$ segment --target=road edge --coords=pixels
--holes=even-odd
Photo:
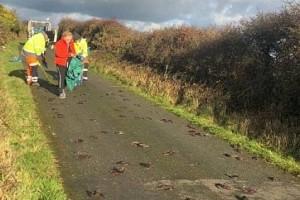
[[[193,124],[198,126],[210,133],[217,136],[233,145],[237,145],[241,148],[254,155],[254,159],[259,157],[276,166],[292,174],[297,177],[300,177],[300,163],[290,156],[286,156],[282,153],[274,150],[270,148],[259,142],[249,138],[237,132],[234,132],[228,128],[223,127],[215,123],[206,116],[198,116],[188,111],[188,108],[181,106],[175,106],[170,103],[165,97],[161,96],[155,96],[150,94],[144,89],[137,86],[125,75],[120,76],[126,70],[126,66],[131,67],[128,63],[122,63],[115,60],[112,56],[107,56],[104,61],[99,58],[92,58],[92,70],[99,75],[104,78],[113,81],[118,84],[124,86],[131,91],[140,96],[141,96],[178,116],[187,120]],[[141,69],[138,73],[144,73]]]
[[[68,199],[63,188],[63,184],[54,154],[50,147],[48,138],[42,128],[41,122],[39,118],[37,108],[35,104],[33,96],[30,89],[22,79],[22,64],[8,61],[13,57],[18,56],[19,41],[14,41],[6,44],[6,49],[1,52],[0,57],[0,89],[1,93],[0,98],[0,117],[2,126],[0,126],[1,132],[0,136],[4,138],[7,144],[5,150],[10,156],[6,159],[11,159],[11,169],[10,173],[14,174],[14,185],[4,194],[6,199],[22,199],[26,200],[39,199],[50,199],[63,200]]]

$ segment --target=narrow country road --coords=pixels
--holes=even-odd
[[[184,120],[164,110],[142,98],[111,82],[103,79],[95,74],[90,74],[90,81],[70,94],[66,100],[59,100],[56,95],[56,86],[43,81],[40,88],[34,88],[33,91],[43,123],[48,133],[58,160],[66,191],[70,199],[75,200],[95,199],[118,200],[210,200],[224,199],[228,200],[235,199],[292,200],[300,199],[300,183],[298,179],[245,152],[236,150],[227,143],[214,136],[205,134],[203,130],[194,127]],[[52,63],[49,73],[55,78],[55,69]]]

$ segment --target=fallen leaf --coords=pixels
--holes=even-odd
[[[105,198],[104,194],[101,192],[97,190],[92,191],[88,190],[86,192],[87,196],[91,198],[96,197],[101,197],[103,200]]]
[[[275,181],[275,177],[269,177],[267,178],[271,181]]]
[[[256,189],[248,187],[243,187],[242,190],[242,192],[246,194],[251,195],[255,194],[257,191]]]
[[[143,167],[148,169],[152,167],[150,166],[153,164],[149,163],[146,163],[142,162],[138,164]]]
[[[169,150],[163,153],[164,156],[174,156],[172,155],[176,154],[176,152],[172,150]]]
[[[167,123],[173,123],[173,121],[171,120],[165,119],[161,119],[162,122]]]
[[[91,158],[91,155],[87,154],[89,153],[83,152],[77,152],[76,154],[76,158],[79,160],[87,159]]]
[[[195,200],[191,197],[184,197],[183,200]]]
[[[222,154],[226,157],[231,158],[235,158],[235,159],[240,161],[244,159],[243,158],[237,155],[232,155],[228,153],[227,153]]]
[[[137,116],[135,116],[135,120],[136,119],[144,120],[145,118]]]
[[[187,124],[187,128],[195,130],[197,128],[189,124],[188,126]]]
[[[118,165],[128,166],[130,164],[127,162],[123,161],[119,161],[115,163]]]
[[[73,143],[79,144],[84,142],[84,140],[80,138],[78,139],[72,140],[72,144]]]
[[[171,191],[175,189],[175,187],[173,185],[169,184],[164,184],[162,183],[158,185],[157,188],[158,190]]]
[[[116,134],[120,135],[124,135],[126,134],[122,131],[120,131]]]
[[[239,176],[235,174],[226,174],[224,175],[232,179],[239,178]]]
[[[235,198],[238,200],[248,200],[248,197],[246,196],[239,195],[235,195]]]
[[[137,146],[135,147],[145,148],[149,148],[150,146],[140,142],[136,141],[131,143],[133,144],[131,145]]]
[[[232,155],[228,153],[227,153],[222,154],[226,157],[230,157],[228,158],[232,157]]]
[[[243,160],[243,158],[239,156],[235,155],[236,156],[233,156],[236,160],[241,161]]]
[[[122,166],[123,167],[116,166],[112,168],[111,173],[112,175],[117,176],[123,174],[125,172],[126,168]]]
[[[215,187],[219,189],[231,190],[231,187],[229,185],[218,183],[217,184],[216,182]]]
[[[64,115],[62,114],[57,114],[57,118],[64,118]]]
[[[192,132],[188,135],[194,136],[192,137],[199,136],[204,136],[202,133],[198,132]]]
[[[258,157],[257,156],[253,156],[252,159],[253,160],[258,160]]]
[[[102,132],[101,130],[101,133],[106,134],[108,134],[108,131],[103,130]]]

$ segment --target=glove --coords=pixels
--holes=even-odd
[[[83,56],[79,55],[77,55],[76,58],[80,60],[82,62],[83,62],[85,58]]]

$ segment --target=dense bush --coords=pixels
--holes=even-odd
[[[85,22],[81,22],[77,21],[67,18],[65,18],[60,22],[59,27],[60,28],[59,32],[61,33],[64,31],[68,30],[72,32],[77,32],[81,34],[88,39],[91,48],[94,49],[102,50],[114,53],[116,55],[122,54],[126,46],[130,40],[132,40],[137,33],[129,29],[120,23],[114,20],[103,20],[93,19]]]
[[[126,53],[123,58],[129,61],[148,65],[156,69],[160,72],[164,72],[167,65],[171,76],[192,84],[204,84],[208,87],[216,89],[223,94],[222,102],[215,106],[212,113],[219,122],[227,121],[227,116],[235,117],[241,126],[242,131],[268,142],[279,148],[287,148],[300,157],[300,126],[300,45],[300,6],[295,4],[284,9],[280,13],[261,14],[250,20],[242,22],[240,26],[234,27],[227,26],[221,30],[203,30],[193,29],[185,36],[187,28],[169,29],[146,34],[134,41],[131,49],[127,49]]]
[[[195,112],[200,113],[207,107],[211,108],[211,115],[219,122],[225,125],[234,122],[239,130],[252,137],[258,138],[266,143],[288,152],[300,158],[300,26],[300,5],[295,3],[284,7],[282,11],[266,14],[262,13],[251,19],[243,22],[238,26],[229,26],[220,28],[202,29],[190,27],[169,28],[145,33],[137,33],[127,28],[115,21],[92,20],[87,22],[78,22],[66,19],[61,22],[61,29],[77,30],[87,37],[92,47],[102,51],[112,53],[121,60],[149,67],[153,71],[182,84],[177,94],[183,97],[178,97],[174,103],[188,105],[190,101],[198,103],[192,107]],[[210,95],[217,95],[211,98],[206,95],[189,94],[190,90],[196,93],[195,86],[202,86],[200,91],[205,92],[203,88],[207,87]],[[201,96],[201,101],[196,100],[197,96]]]
[[[10,33],[12,32],[17,34],[20,32],[21,28],[20,24],[16,15],[14,12],[6,8],[0,4],[0,45],[4,45],[12,35]]]
[[[196,49],[202,44],[214,38],[218,34],[213,30],[202,30],[189,27],[183,27],[179,28],[170,28],[163,30],[155,31],[152,33],[146,33],[136,38],[131,42],[131,46],[127,46],[126,51],[122,58],[134,62],[139,63],[143,63],[157,69],[159,71],[165,71],[168,65],[168,71],[172,73],[178,71],[183,73],[185,72],[184,68],[188,67],[193,61],[187,56],[184,60],[181,56],[187,52],[187,50],[191,51]]]

